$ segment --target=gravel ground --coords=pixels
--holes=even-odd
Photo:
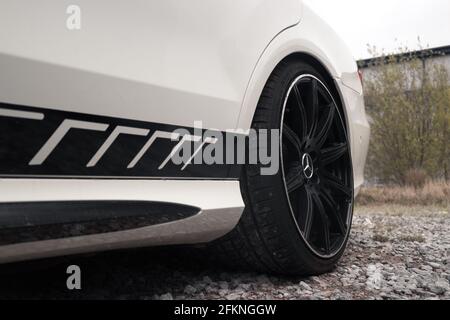
[[[0,299],[20,298],[37,299],[234,299],[423,299],[450,299],[450,215],[448,209],[389,207],[361,207],[356,210],[351,237],[346,253],[334,272],[319,277],[301,278],[283,278],[259,274],[237,273],[199,259],[198,254],[186,248],[152,249],[110,253],[59,260],[1,266],[0,271]],[[80,265],[82,272],[82,291],[69,291],[65,289],[66,278],[65,269],[70,264]]]

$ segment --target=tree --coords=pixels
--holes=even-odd
[[[378,56],[364,73],[364,86],[367,111],[372,120],[372,129],[371,146],[368,159],[367,172],[371,178],[378,178],[385,182],[405,183],[409,172],[413,170],[421,170],[427,173],[430,178],[449,178],[450,158],[450,149],[448,145],[450,140],[450,100],[449,75],[444,65],[427,58],[439,54],[430,50],[423,50],[412,52],[405,47],[393,54],[378,54],[375,48],[371,48],[371,52],[374,56]]]

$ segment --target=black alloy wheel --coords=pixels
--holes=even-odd
[[[344,253],[351,227],[354,191],[351,153],[345,115],[346,106],[341,103],[338,89],[329,73],[316,62],[296,56],[292,56],[282,61],[271,74],[261,95],[252,124],[252,129],[279,130],[279,150],[280,170],[274,175],[261,175],[262,165],[245,165],[240,180],[241,191],[245,206],[242,217],[233,231],[210,245],[212,255],[231,267],[247,270],[257,270],[267,273],[290,275],[316,275],[331,271]]]
[[[330,257],[337,253],[344,244],[350,228],[353,204],[352,171],[350,157],[350,150],[343,117],[336,103],[326,86],[316,77],[312,75],[300,75],[292,84],[287,93],[281,124],[282,172],[290,210],[300,233],[312,251],[320,257]]]

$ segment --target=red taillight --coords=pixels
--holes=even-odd
[[[358,70],[359,80],[360,78],[361,84],[362,86],[363,84],[363,72],[360,70]]]

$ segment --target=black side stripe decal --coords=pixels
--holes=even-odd
[[[193,163],[176,165],[171,161],[171,153],[180,148],[186,143],[192,143],[191,150],[195,150],[195,144],[200,137],[196,136],[193,128],[184,127],[109,117],[0,103],[0,177],[73,178],[138,179],[166,178],[183,179],[239,179],[241,165],[214,164],[210,165]],[[182,136],[173,132],[178,129],[186,129],[190,134]],[[234,139],[234,135],[226,134],[223,139]],[[201,148],[215,141],[205,140]]]

